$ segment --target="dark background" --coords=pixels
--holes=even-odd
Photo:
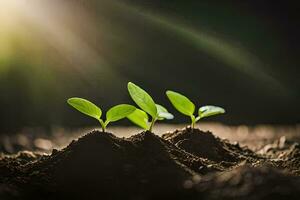
[[[66,103],[66,99],[73,96],[86,98],[94,102],[104,110],[115,104],[122,103],[132,103],[127,93],[126,86],[128,80],[137,83],[149,92],[157,102],[164,105],[176,115],[172,123],[187,122],[187,118],[179,114],[171,107],[164,94],[167,88],[187,94],[197,105],[212,104],[224,107],[227,111],[226,115],[208,119],[230,124],[294,124],[299,122],[300,79],[299,38],[299,7],[295,1],[255,1],[251,0],[237,1],[177,1],[173,0],[153,1],[130,0],[126,1],[59,1],[39,1],[18,11],[20,16],[16,23],[18,28],[14,32],[0,23],[0,30],[10,30],[9,34],[0,34],[0,42],[7,44],[0,49],[0,125],[0,133],[14,132],[24,127],[49,127],[54,126],[77,127],[97,124],[97,122],[82,115],[70,108]],[[124,120],[118,124],[130,124]]]

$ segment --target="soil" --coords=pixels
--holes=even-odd
[[[281,139],[267,145],[259,151],[255,152],[237,143],[233,143],[217,137],[211,132],[204,132],[198,129],[191,129],[190,127],[163,134],[161,137],[146,131],[127,138],[120,138],[110,133],[105,133],[97,131],[93,131],[73,141],[66,147],[61,150],[54,149],[51,154],[44,154],[25,151],[12,155],[0,155],[0,199],[89,199],[126,199],[139,200],[162,199],[283,199],[300,199],[300,148],[298,144]]]

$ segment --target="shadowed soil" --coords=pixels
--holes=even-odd
[[[272,145],[272,151],[254,152],[247,148],[216,137],[210,132],[204,132],[198,129],[187,128],[164,134],[160,137],[150,132],[145,132],[126,138],[119,138],[110,133],[105,133],[97,131],[93,131],[77,140],[73,140],[68,146],[61,150],[53,150],[50,156],[26,151],[13,155],[1,155],[0,160],[0,199],[87,199],[141,199],[254,199],[296,199],[300,196],[299,172],[300,164],[299,145],[291,142],[279,147]]]

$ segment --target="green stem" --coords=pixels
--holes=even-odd
[[[99,118],[100,125],[101,123],[102,132],[105,132],[106,130],[106,125],[101,118],[100,120]]]
[[[151,132],[155,122],[156,122],[156,118],[153,118],[150,125],[149,130]]]
[[[195,116],[192,115],[191,118],[192,123],[191,124],[191,128],[194,129],[196,120],[195,121]]]

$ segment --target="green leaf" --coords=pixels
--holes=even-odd
[[[156,104],[157,111],[158,115],[158,120],[171,119],[175,118],[174,117],[171,113],[169,113],[167,109],[164,107],[158,104]]]
[[[129,82],[128,85],[128,90],[131,97],[134,101],[139,107],[150,115],[154,118],[158,117],[157,116],[157,109],[154,102],[152,98],[148,93],[138,86],[131,82]]]
[[[67,101],[67,103],[82,113],[94,118],[98,120],[99,120],[102,114],[102,113],[101,109],[91,102],[85,99],[81,98],[73,97],[74,98],[69,98]]]
[[[111,122],[117,121],[128,116],[130,114],[135,111],[136,108],[134,106],[126,104],[119,104],[121,105],[117,105],[109,109],[106,114],[106,123]]]
[[[200,118],[198,119],[211,116],[225,113],[225,110],[223,108],[216,106],[206,105],[208,106],[204,106],[200,107],[198,113]]]
[[[134,112],[127,116],[127,118],[135,124],[146,130],[150,129],[149,128],[149,124],[148,120],[149,120],[147,113],[140,109],[136,109]]]
[[[166,94],[174,107],[180,112],[185,115],[190,116],[192,116],[193,115],[195,110],[195,106],[188,98],[181,94],[173,91],[171,91],[170,90],[166,92]]]

